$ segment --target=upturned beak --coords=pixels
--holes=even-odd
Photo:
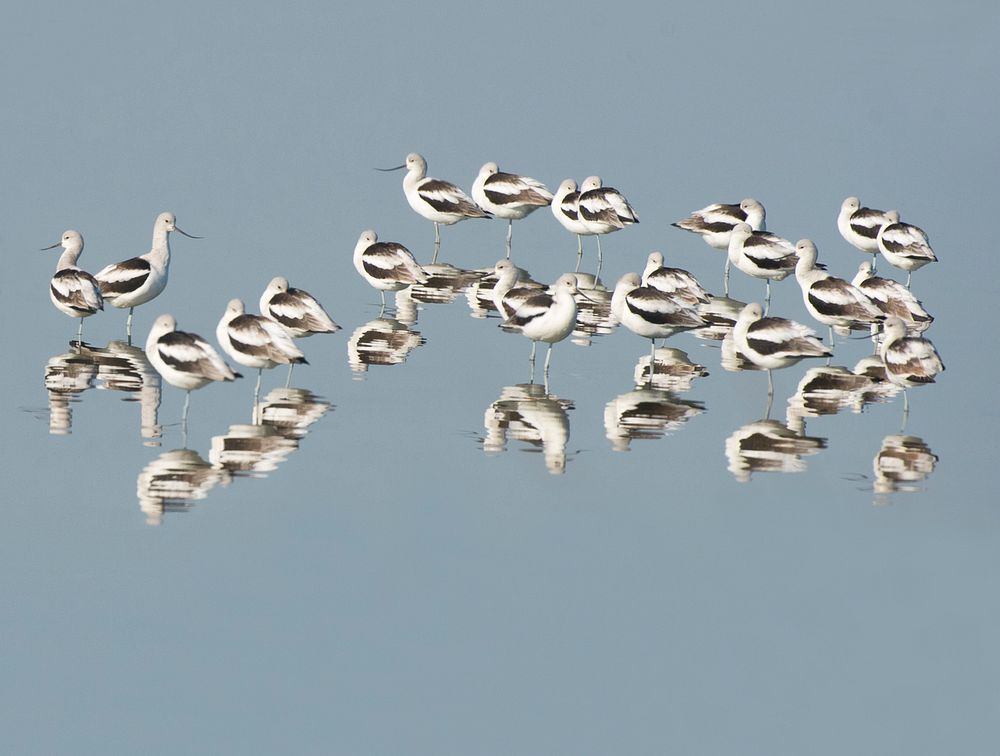
[[[202,239],[205,237],[195,236],[189,234],[181,229],[175,225],[174,230],[189,238],[196,239]]]
[[[53,249],[61,246],[61,242],[58,242],[52,245],[41,249],[40,251],[45,251]]]
[[[390,168],[375,168],[375,170],[383,172],[390,172],[402,169],[406,167],[405,163],[398,166]]]

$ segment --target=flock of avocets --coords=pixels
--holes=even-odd
[[[852,281],[831,276],[818,261],[816,246],[806,238],[794,244],[766,230],[764,205],[751,197],[737,204],[711,204],[672,225],[701,236],[710,247],[728,251],[724,278],[727,297],[730,266],[767,283],[764,304],[744,304],[730,322],[736,350],[757,367],[770,371],[812,357],[831,357],[835,331],[870,330],[889,381],[903,388],[932,382],[944,367],[932,343],[919,336],[934,320],[909,290],[911,273],[936,259],[925,232],[900,220],[897,212],[864,208],[855,196],[843,201],[836,224],[847,242],[873,258],[863,261]],[[455,184],[427,176],[425,158],[412,152],[402,166],[382,170],[407,169],[402,188],[410,207],[435,224],[435,262],[440,246],[440,227],[471,218],[507,219],[506,259],[497,262],[489,278],[493,280],[492,302],[508,326],[532,340],[532,366],[537,342],[549,343],[544,369],[547,377],[553,345],[569,336],[577,325],[578,298],[589,299],[584,282],[598,279],[567,272],[547,288],[532,281],[510,259],[513,222],[546,205],[563,226],[578,237],[577,272],[583,252],[582,236],[597,235],[599,276],[602,255],[599,237],[640,221],[625,195],[592,175],[579,186],[572,179],[564,180],[554,194],[534,178],[501,172],[495,162],[485,163],[472,185],[471,197]],[[155,219],[151,250],[146,254],[106,266],[93,276],[76,265],[85,243],[80,233],[69,229],[52,248],[63,248],[49,289],[53,304],[63,313],[81,319],[77,339],[82,339],[83,319],[103,309],[105,302],[129,310],[127,333],[130,340],[133,309],[156,298],[167,285],[172,231],[197,239],[178,228],[174,214],[166,211]],[[340,330],[318,301],[281,277],[274,277],[259,300],[260,315],[246,313],[243,301],[231,299],[216,329],[217,342],[236,363],[258,370],[256,398],[263,369],[306,361],[293,339]],[[642,273],[627,273],[618,280],[610,300],[611,320],[652,342],[651,366],[655,364],[656,340],[706,325],[713,298],[689,271],[664,266],[663,254],[652,252]],[[165,314],[155,319],[144,348],[149,361],[168,383],[189,392],[213,381],[231,381],[238,376],[208,342],[196,334],[179,331],[174,316]],[[380,241],[373,230],[361,233],[352,256],[357,272],[385,298],[385,293],[428,282],[428,274],[403,244]],[[824,344],[808,326],[785,318],[767,316],[771,283],[795,274],[807,310],[815,320],[828,327],[829,344]],[[888,263],[908,272],[906,285],[874,274],[879,252]]]

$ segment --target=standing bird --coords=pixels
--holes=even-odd
[[[540,292],[530,297],[523,302],[509,319],[508,323],[518,328],[523,335],[532,340],[532,351],[529,359],[533,368],[537,341],[543,341],[549,344],[544,367],[544,374],[547,379],[553,344],[563,340],[572,333],[576,323],[577,305],[574,295],[579,293],[577,281],[575,274],[568,273],[561,276],[551,287],[551,293]]]
[[[930,326],[934,319],[923,307],[921,302],[905,286],[894,280],[875,276],[872,263],[866,260],[861,263],[852,283],[871,299],[876,306],[887,316],[895,316],[901,318],[909,331],[919,333],[924,331]]]
[[[664,267],[664,257],[661,252],[656,251],[649,253],[646,266],[642,275],[642,285],[657,289],[667,294],[685,306],[694,307],[700,304],[707,304],[711,302],[711,295],[705,290],[691,273],[683,269]]]
[[[705,321],[692,309],[675,300],[672,296],[649,286],[641,286],[639,275],[633,272],[623,275],[617,282],[611,301],[611,312],[614,318],[633,333],[651,340],[651,365],[655,365],[655,339],[666,338],[677,332],[705,326]]]
[[[850,282],[833,276],[816,266],[817,250],[812,240],[804,239],[798,242],[795,249],[798,259],[795,269],[795,275],[801,290],[805,307],[816,320],[828,326],[830,348],[834,346],[834,328],[848,332],[852,329],[870,329],[872,325],[884,319],[883,313],[869,297]]]
[[[385,305],[385,291],[398,291],[417,283],[427,283],[429,278],[422,268],[418,265],[410,251],[403,245],[393,242],[378,242],[376,231],[369,229],[360,235],[353,254],[353,262],[356,269],[372,286],[380,291],[383,309]]]
[[[188,234],[177,226],[174,213],[164,212],[158,215],[154,223],[151,250],[146,254],[117,263],[109,264],[94,276],[100,285],[103,298],[118,308],[129,307],[126,330],[129,343],[131,343],[131,329],[134,307],[146,303],[160,294],[167,285],[170,256],[169,235],[173,230],[194,239],[203,238]]]
[[[697,234],[711,247],[721,250],[728,250],[731,232],[738,223],[746,223],[755,231],[766,231],[766,212],[764,206],[754,198],[745,198],[738,204],[712,204],[691,213],[688,217],[671,224],[675,227]],[[728,295],[730,263],[727,255],[724,272],[724,291]]]
[[[490,218],[491,214],[482,209],[455,184],[426,176],[427,166],[425,159],[419,154],[414,152],[407,155],[405,163],[397,167],[376,170],[387,171],[407,169],[407,173],[403,180],[403,188],[407,201],[415,212],[434,223],[435,231],[435,247],[432,264],[436,261],[441,242],[439,224],[450,225],[469,218]]]
[[[728,249],[728,260],[740,270],[748,275],[766,280],[765,312],[769,305],[771,280],[781,281],[794,272],[797,260],[794,246],[789,241],[768,232],[754,231],[748,223],[738,223],[731,233]]]
[[[603,186],[600,176],[589,176],[581,185],[578,203],[578,217],[588,233],[597,236],[598,256],[597,274],[599,275],[602,265],[601,235],[622,229],[627,225],[639,223],[638,216],[623,195],[617,189]]]
[[[334,322],[317,300],[305,290],[290,288],[287,279],[279,276],[271,280],[259,300],[259,307],[262,315],[277,322],[286,329],[293,338],[303,338],[320,333],[333,333],[340,330],[340,326]]]
[[[833,355],[808,327],[795,321],[776,317],[764,317],[760,303],[749,303],[742,310],[733,330],[734,343],[740,353],[757,366],[766,369],[768,373],[768,395],[773,395],[772,370],[790,366],[805,358],[818,357],[829,357]]]
[[[525,273],[508,259],[497,261],[494,267],[494,272],[489,276],[496,279],[492,292],[492,298],[495,307],[504,321],[508,321],[520,305],[524,303],[530,297],[542,292],[543,288],[541,284],[525,278]]]
[[[198,335],[176,330],[176,321],[173,315],[163,314],[155,320],[147,338],[145,350],[149,362],[168,383],[187,392],[183,411],[182,424],[185,430],[190,399],[190,392],[214,381],[231,381],[242,376],[227,365],[213,347]]]
[[[50,282],[50,298],[55,307],[64,314],[81,319],[77,334],[77,342],[82,340],[83,319],[103,309],[103,299],[98,281],[89,273],[79,268],[76,264],[84,246],[84,241],[81,234],[74,230],[66,230],[59,242],[43,249],[44,252],[61,246],[63,250],[58,260],[55,273]]]
[[[917,386],[934,382],[937,374],[944,371],[945,367],[932,343],[928,340],[918,337],[906,335],[906,326],[902,319],[892,316],[885,321],[884,338],[880,350],[880,355],[885,366],[886,375],[890,382],[904,389],[904,415],[908,412],[908,401],[905,391],[909,386]]]
[[[472,197],[481,208],[496,217],[509,220],[506,239],[506,256],[509,260],[511,253],[512,225],[513,219],[522,219],[540,207],[550,206],[554,195],[540,182],[532,178],[508,173],[500,172],[496,162],[488,162],[482,166],[472,186]]]
[[[217,341],[226,353],[239,364],[259,370],[254,393],[254,407],[258,404],[262,370],[284,364],[293,365],[307,362],[304,355],[295,345],[289,332],[275,320],[263,316],[246,313],[244,303],[239,299],[231,299],[216,329]]]
[[[910,288],[912,272],[937,259],[931,247],[926,233],[916,226],[901,222],[894,222],[882,226],[879,230],[877,236],[878,249],[890,264],[907,271],[906,289]]]
[[[848,197],[843,201],[837,221],[838,229],[843,238],[851,245],[860,250],[873,256],[873,272],[874,270],[874,259],[878,252],[877,236],[880,229],[887,224],[897,222],[899,219],[897,211],[885,211],[863,207],[857,197]]]
[[[579,202],[580,192],[576,183],[573,179],[565,179],[559,186],[553,197],[551,204],[551,210],[556,219],[564,228],[577,236],[578,242],[578,252],[575,272],[579,271],[583,253],[582,242],[582,235],[590,235],[588,228],[579,218]]]

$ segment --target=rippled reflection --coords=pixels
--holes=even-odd
[[[634,370],[634,382],[637,387],[645,386],[678,392],[690,390],[693,379],[709,375],[708,370],[702,365],[692,362],[685,351],[668,347],[656,347],[655,352],[655,361],[651,375],[650,364],[654,357],[647,355],[641,356]]]
[[[645,387],[620,395],[606,405],[604,416],[605,433],[615,451],[628,451],[632,439],[658,439],[684,425],[688,420],[704,411],[704,405],[700,402],[680,399],[670,391],[654,388]]]
[[[390,318],[378,318],[360,326],[354,331],[348,343],[348,357],[350,366],[356,378],[363,378],[370,365],[393,365],[403,363],[412,351],[427,342],[419,332],[411,330],[399,320]]]
[[[308,428],[330,410],[331,404],[305,389],[293,388],[279,388],[271,391],[259,405],[258,411],[259,423],[231,425],[227,433],[212,438],[209,459],[213,464],[237,475],[263,477],[272,472],[299,447],[299,442],[308,432]]]
[[[721,366],[726,370],[730,372],[734,372],[764,370],[743,356],[737,348],[735,342],[731,329],[723,336],[720,347],[721,353],[720,360]]]
[[[856,374],[845,367],[837,366],[822,366],[808,369],[799,383],[795,394],[788,399],[787,414],[788,427],[797,432],[803,432],[805,418],[832,415],[849,408],[856,413],[860,412],[864,405],[865,392],[872,386],[873,382],[868,376]]]
[[[478,282],[486,275],[486,271],[461,269],[446,263],[437,263],[429,265],[425,265],[421,267],[429,279],[425,284],[415,284],[407,289],[407,296],[416,302],[432,304],[444,304],[452,302],[468,287]]]
[[[112,341],[104,348],[74,341],[72,351],[51,357],[46,364],[44,381],[49,400],[50,433],[64,435],[72,432],[72,404],[81,400],[81,394],[89,388],[126,392],[125,401],[138,402],[140,406],[140,435],[147,440],[147,445],[156,446],[163,432],[157,420],[161,394],[161,380],[159,374],[152,368],[143,351],[122,341]]]
[[[725,450],[729,470],[739,482],[749,482],[754,472],[775,472],[788,473],[805,471],[806,465],[802,458],[816,453],[826,447],[826,439],[801,435],[775,420],[763,419],[742,426],[726,439]]]
[[[49,432],[58,435],[69,435],[72,431],[72,405],[80,401],[80,394],[94,385],[98,370],[97,366],[93,359],[82,353],[72,351],[49,358],[45,368],[44,382],[48,397],[49,417]]]
[[[283,435],[271,425],[233,424],[225,435],[212,437],[209,459],[213,465],[224,469],[233,474],[261,477],[273,471],[299,447],[297,441]]]
[[[580,293],[575,298],[577,305],[576,325],[571,335],[571,342],[580,346],[589,346],[592,342],[592,337],[611,334],[615,329],[615,322],[611,313],[611,303],[612,293],[596,278],[590,274],[576,273]]]
[[[308,432],[309,427],[331,410],[332,406],[329,402],[306,389],[298,388],[275,388],[265,397],[259,408],[259,416],[262,424],[270,426],[283,436],[293,439],[302,439]]]
[[[697,312],[706,322],[705,326],[693,330],[692,333],[699,338],[710,340],[722,340],[731,334],[740,313],[747,303],[725,296],[712,296],[710,302],[697,306]]]
[[[484,451],[491,455],[506,451],[508,438],[527,443],[530,451],[539,451],[543,453],[547,469],[555,475],[565,472],[567,458],[566,447],[569,439],[570,427],[567,411],[574,408],[572,400],[561,399],[546,392],[542,385],[531,383],[504,387],[498,400],[494,401],[486,411],[484,420],[486,435],[483,444]]]
[[[883,361],[876,353],[860,360],[855,366],[852,372],[869,379],[868,385],[854,395],[854,409],[859,412],[868,404],[887,402],[899,393],[902,389],[888,379]]]
[[[182,448],[164,452],[152,461],[140,472],[137,482],[137,492],[140,509],[146,516],[146,522],[150,525],[160,525],[165,512],[179,512],[189,510],[194,502],[205,499],[211,489],[219,484],[226,485],[232,480],[230,472],[212,465],[191,449]]]
[[[917,492],[921,490],[916,484],[924,480],[934,471],[938,458],[930,449],[924,440],[914,436],[893,434],[884,438],[880,450],[873,459],[874,481],[874,491],[878,494],[885,494],[903,492]],[[884,503],[883,499],[875,503]]]

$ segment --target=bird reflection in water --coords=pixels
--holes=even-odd
[[[505,452],[509,438],[528,444],[528,451],[539,451],[543,453],[547,469],[553,474],[561,474],[565,472],[567,457],[566,447],[569,439],[570,427],[567,411],[574,408],[572,400],[562,399],[547,393],[543,385],[531,383],[504,387],[498,400],[494,401],[486,410],[484,421],[486,434],[483,443],[483,450],[490,455]]]
[[[306,435],[310,426],[316,422],[334,407],[329,402],[306,389],[298,388],[276,388],[265,397],[260,408],[261,423],[275,428],[279,433],[287,438],[300,439]]]
[[[410,330],[399,320],[391,318],[378,318],[358,327],[353,333],[348,343],[348,361],[355,379],[363,379],[370,365],[393,365],[403,363],[412,351],[427,342],[419,332]]]
[[[157,419],[161,393],[161,378],[152,367],[142,350],[123,341],[113,340],[103,348],[77,341],[71,342],[72,351],[50,358],[45,368],[45,384],[49,397],[50,433],[63,435],[71,433],[72,419],[71,403],[80,401],[82,392],[90,388],[125,392],[124,401],[140,403],[140,433],[147,446],[158,446],[162,431]]]
[[[657,439],[682,427],[688,420],[704,411],[704,405],[700,402],[680,399],[671,391],[645,386],[616,397],[606,405],[604,416],[605,433],[615,451],[628,451],[632,439]]]
[[[306,389],[292,388],[279,388],[270,392],[259,405],[259,422],[254,424],[233,424],[225,435],[213,437],[209,457],[211,463],[236,475],[263,477],[273,471],[299,447],[299,442],[308,432],[308,428],[331,410],[331,404]]]
[[[799,382],[796,392],[788,400],[786,415],[788,427],[797,432],[804,432],[804,418],[832,415],[850,407],[855,413],[859,413],[864,405],[858,397],[866,392],[874,382],[868,376],[856,374],[847,368],[840,366],[811,367]]]
[[[189,510],[195,501],[203,500],[216,485],[228,485],[232,478],[231,473],[204,460],[198,453],[186,448],[166,451],[153,460],[140,472],[137,482],[137,494],[141,511],[145,514],[147,525],[161,525],[164,512],[181,512]]]
[[[732,332],[739,315],[747,303],[727,297],[712,296],[709,302],[697,305],[697,312],[707,324],[690,332],[698,338],[714,341],[721,341],[728,337],[732,342]]]
[[[729,470],[739,482],[749,482],[754,472],[776,472],[787,473],[804,471],[806,467],[803,457],[812,455],[826,447],[826,439],[798,434],[776,420],[763,419],[742,426],[726,439],[725,448]]]
[[[612,316],[611,307],[612,292],[607,289],[595,275],[579,272],[576,275],[578,283],[579,294],[575,297],[577,304],[576,324],[570,338],[571,343],[580,346],[590,346],[594,336],[603,336],[614,332],[616,324]]]
[[[648,386],[669,391],[681,392],[689,390],[694,379],[710,375],[704,366],[692,362],[686,352],[680,349],[665,347],[657,347],[652,355],[643,355],[639,360],[634,371],[634,380],[636,387]],[[652,372],[649,368],[653,361]]]
[[[912,493],[921,491],[917,484],[926,479],[934,470],[938,458],[921,438],[907,435],[889,435],[884,438],[880,450],[873,459],[874,481],[873,486],[875,493],[880,495],[903,492]],[[879,504],[888,503],[887,499],[881,496],[874,503]]]
[[[462,269],[446,263],[437,263],[429,265],[421,266],[428,279],[426,283],[415,283],[405,290],[410,298],[416,302],[430,304],[446,304],[455,300],[464,290],[480,281],[488,273],[484,271]]]
[[[49,433],[57,435],[69,435],[72,431],[72,405],[80,401],[80,395],[88,389],[93,387],[97,374],[97,366],[93,359],[79,352],[73,351],[53,356],[48,361],[45,368],[44,383],[48,396],[49,418]]]

